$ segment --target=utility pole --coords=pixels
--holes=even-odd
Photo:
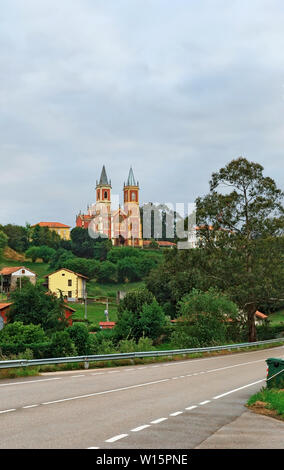
[[[85,314],[84,317],[86,321],[87,319],[87,292],[85,292],[85,300],[84,298],[85,302]]]
[[[106,303],[106,308],[105,313],[107,323],[109,321],[108,308],[108,297]]]

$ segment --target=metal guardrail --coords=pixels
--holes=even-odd
[[[85,368],[88,368],[90,362],[95,362],[99,361],[112,360],[131,359],[149,357],[159,357],[177,355],[183,355],[204,352],[230,350],[276,343],[280,343],[284,342],[284,338],[278,338],[280,339],[275,339],[263,341],[247,343],[234,344],[201,348],[181,349],[173,350],[138,352],[124,353],[100,355],[79,356],[71,357],[52,358],[28,360],[22,359],[14,360],[0,361],[0,369],[46,365],[65,363],[85,363]]]

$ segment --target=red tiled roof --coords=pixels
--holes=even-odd
[[[0,274],[5,275],[9,275],[23,268],[21,267],[3,267],[1,271],[0,270]]]
[[[70,226],[61,223],[55,222],[41,222],[37,224],[35,224],[31,226],[32,228],[38,225],[38,226],[42,227],[59,228],[70,228]]]
[[[112,322],[108,321],[110,322],[100,322],[99,325],[101,328],[110,328],[110,329],[114,327],[116,324],[116,322]]]
[[[71,273],[76,275],[80,277],[85,279],[89,279],[89,278],[79,273],[73,272],[72,270],[65,268],[61,268],[49,274],[44,276],[44,278],[47,278],[52,275],[60,271],[64,270]]]
[[[12,303],[0,303],[0,310],[3,310],[12,305]]]
[[[25,270],[30,272],[35,275],[37,274],[35,273],[29,269],[23,266],[14,267],[16,266],[13,267],[3,267],[1,271],[0,270],[0,275],[10,275],[19,270]]]
[[[156,240],[156,243],[160,246],[176,246],[176,244],[172,242],[166,241],[160,241]],[[147,246],[150,245],[151,241],[152,240],[144,240],[143,243],[143,245]]]
[[[269,317],[261,312],[257,311],[255,312],[255,316],[261,319],[265,319]]]

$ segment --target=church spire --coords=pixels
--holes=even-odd
[[[100,178],[99,184],[102,185],[109,185],[110,183],[109,184],[106,172],[104,164],[103,166]]]
[[[126,184],[126,186],[138,186],[138,184],[135,180],[135,179],[134,175],[133,170],[131,165],[129,172],[128,178]]]

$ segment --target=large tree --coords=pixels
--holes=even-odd
[[[201,246],[204,254],[201,269],[208,280],[210,285],[217,286],[225,292],[236,302],[246,315],[250,341],[256,341],[255,312],[259,305],[273,303],[284,297],[284,265],[283,261],[284,247],[283,230],[284,226],[283,193],[272,179],[263,175],[263,167],[257,163],[251,162],[241,157],[232,161],[213,175],[210,182],[210,192],[206,196],[197,198],[197,220],[200,227],[199,233]]]

